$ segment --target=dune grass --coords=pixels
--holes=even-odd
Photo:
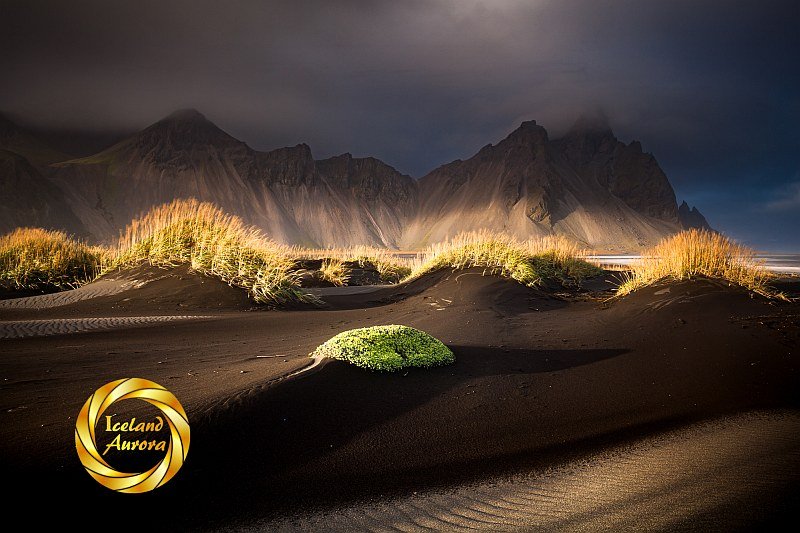
[[[766,296],[778,296],[768,285],[769,280],[773,278],[772,274],[764,268],[763,263],[756,260],[754,251],[738,244],[718,233],[694,229],[679,233],[663,240],[654,247],[644,252],[641,261],[635,263],[619,287],[616,294],[622,296],[662,280],[681,280],[703,277],[719,279]]]
[[[407,280],[416,279],[426,274],[443,268],[462,269],[476,267],[485,269],[491,274],[508,277],[528,286],[538,286],[546,280],[554,280],[568,285],[578,283],[583,279],[597,275],[603,272],[600,268],[580,258],[584,255],[575,243],[562,236],[549,236],[522,242],[508,235],[485,231],[460,234],[451,240],[431,246],[423,255]]]
[[[106,259],[106,253],[102,248],[89,246],[58,231],[50,231],[38,228],[19,228],[0,238],[0,285],[10,289],[56,290],[75,288],[93,279],[99,274]]]
[[[323,280],[327,281],[336,286],[342,286],[348,283],[350,276],[350,270],[342,260],[334,258],[323,259],[320,269],[320,274]]]
[[[341,254],[345,260],[356,262],[362,268],[374,268],[380,276],[381,280],[385,283],[398,283],[404,280],[411,272],[411,267],[406,260],[401,259],[391,253],[387,250],[373,247],[363,246],[356,246],[341,250]]]
[[[319,249],[315,249],[296,247],[292,247],[291,252],[292,256],[298,260],[307,259],[322,259],[326,261],[357,264],[361,268],[374,268],[384,283],[399,283],[411,273],[412,269],[410,262],[400,258],[385,249],[366,246],[352,246],[354,247]]]
[[[318,347],[310,356],[342,360],[366,369],[391,372],[411,367],[430,367],[450,364],[455,361],[455,355],[442,342],[422,331],[407,326],[397,325],[383,325],[349,330],[338,334]]]
[[[282,245],[271,240],[236,216],[228,215],[212,204],[190,199],[176,201],[156,207],[130,223],[112,247],[92,247],[68,238],[65,234],[37,229],[19,229],[0,240],[0,282],[11,288],[73,288],[107,271],[134,266],[144,262],[160,267],[168,267],[187,264],[194,270],[246,290],[255,302],[278,305],[296,301],[316,301],[299,286],[304,273],[296,264],[303,259],[323,259],[319,275],[335,285],[345,285],[349,281],[352,265],[376,270],[385,284],[412,280],[441,268],[484,268],[488,273],[506,276],[530,286],[536,285],[547,279],[569,284],[601,272],[598,268],[580,259],[582,253],[576,245],[561,236],[521,242],[501,234],[486,232],[462,234],[447,242],[435,245],[411,258],[403,258],[388,250],[363,246],[322,250],[314,250]]]
[[[191,199],[174,201],[155,208],[142,217],[131,222],[122,234],[115,249],[111,267],[116,268],[134,265],[145,261],[161,267],[189,264],[193,270],[218,278],[230,285],[246,289],[255,302],[270,304],[281,304],[293,301],[306,301],[311,298],[300,289],[298,281],[299,273],[292,270],[293,263],[289,255],[289,248],[270,240],[254,227],[245,225],[238,217],[226,214],[212,204]]]

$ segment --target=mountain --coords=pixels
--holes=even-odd
[[[64,200],[61,191],[24,157],[11,151],[0,150],[0,236],[20,226],[44,227],[64,230],[71,234],[81,236],[85,235],[85,228]]]
[[[44,175],[50,163],[70,157],[51,148],[26,130],[18,126],[7,118],[0,116],[0,234],[4,234],[20,226],[32,226],[66,230],[69,233],[80,236],[86,235],[86,229],[65,200],[62,191]]]
[[[607,126],[579,121],[562,139],[550,140],[545,129],[532,121],[526,122],[496,145],[487,145],[467,161],[458,160],[435,169],[420,180],[421,211],[406,235],[406,244],[436,242],[465,229],[487,228],[511,233],[521,238],[554,233],[565,234],[592,247],[610,249],[633,249],[654,243],[664,236],[679,230],[678,210],[673,189],[652,155],[643,152],[640,143],[634,142],[627,145],[617,140]]]
[[[695,206],[690,209],[690,206],[684,200],[678,208],[678,216],[682,229],[704,229],[713,231],[706,219]]]
[[[176,199],[192,197],[211,202],[257,226],[278,241],[309,246],[342,246],[356,244],[396,246],[407,213],[413,209],[415,185],[411,178],[373,158],[359,159],[348,154],[316,162],[306,144],[264,152],[256,151],[227,134],[195,110],[182,110],[171,115],[131,137],[91,157],[69,160],[56,164],[53,179],[68,195],[72,207],[92,234],[101,239],[113,235],[129,221],[155,205]]]
[[[678,208],[673,189],[654,157],[643,151],[640,142],[621,143],[602,120],[581,120],[561,139],[551,140],[545,129],[530,120],[495,145],[489,144],[469,159],[453,161],[434,170],[417,181],[375,158],[357,158],[348,153],[317,161],[306,144],[261,152],[229,135],[195,110],[182,110],[92,156],[77,159],[48,152],[29,135],[0,122],[0,133],[8,129],[18,151],[3,164],[0,183],[32,183],[31,196],[42,200],[34,206],[32,197],[25,199],[25,209],[15,211],[9,204],[3,224],[32,224],[66,228],[104,241],[114,237],[131,219],[164,202],[191,197],[209,201],[255,225],[277,241],[307,246],[369,245],[411,249],[433,243],[463,231],[486,229],[509,232],[521,238],[558,233],[567,235],[588,246],[612,250],[635,250],[692,224],[707,223],[697,210]],[[63,221],[51,218],[55,212],[63,214]]]
[[[0,149],[8,151],[20,155],[33,164],[38,165],[47,165],[51,163],[64,160],[71,157],[52,148],[26,129],[19,126],[5,116],[0,115]]]

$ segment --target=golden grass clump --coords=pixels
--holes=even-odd
[[[323,280],[327,281],[336,286],[341,286],[346,285],[349,280],[351,270],[346,266],[342,260],[334,258],[323,259],[320,269],[320,274]]]
[[[574,283],[586,278],[599,274],[602,270],[580,258],[583,254],[577,245],[565,237],[557,236],[549,236],[539,239],[521,242],[509,235],[487,231],[462,233],[450,240],[433,245],[424,253],[420,263],[407,279],[416,279],[427,273],[443,268],[464,269],[473,267],[484,268],[492,273],[509,277],[529,286],[539,285],[546,279],[558,280],[564,283]]]
[[[621,296],[664,279],[681,280],[697,277],[706,277],[724,280],[766,296],[774,296],[766,283],[774,276],[764,268],[763,263],[756,260],[754,251],[736,243],[721,234],[704,230],[692,230],[684,231],[663,240],[653,248],[644,252],[641,260],[633,265],[631,271],[618,289],[617,294]]]
[[[95,278],[100,273],[106,257],[105,251],[97,247],[92,247],[69,237],[65,233],[58,231],[50,231],[38,228],[19,228],[0,238],[0,285],[12,289],[23,289],[46,290],[75,288]]]
[[[300,279],[305,273],[297,262],[306,259],[323,259],[319,275],[336,286],[348,284],[352,268],[375,268],[383,282],[394,283],[411,280],[438,269],[482,267],[493,273],[507,276],[527,285],[536,285],[546,279],[561,280],[565,285],[599,273],[599,269],[581,259],[583,252],[565,237],[550,237],[522,242],[506,235],[484,231],[463,234],[416,254],[401,254],[384,249],[361,246],[337,249],[313,250],[281,245],[265,237],[258,229],[247,225],[238,217],[226,214],[212,204],[189,199],[175,201],[154,208],[127,226],[115,246],[104,248],[87,246],[60,233],[34,229],[20,229],[0,239],[0,282],[12,288],[73,288],[109,270],[134,266],[143,262],[162,267],[188,264],[195,271],[218,278],[231,285],[245,289],[256,302],[272,304],[316,300],[300,288]]]
[[[219,278],[230,285],[246,289],[256,302],[273,304],[307,300],[311,298],[300,290],[298,280],[299,273],[294,271],[288,248],[268,239],[256,228],[245,225],[240,218],[225,213],[212,204],[190,199],[174,201],[154,208],[145,215],[132,221],[120,236],[112,266],[117,267],[129,266],[145,261],[158,266],[173,266],[187,263],[196,271]]]
[[[334,261],[339,261],[343,263],[355,263],[361,268],[374,268],[380,276],[382,281],[386,283],[398,283],[408,276],[412,270],[411,262],[396,255],[385,249],[366,246],[352,246],[354,247],[323,249],[314,249],[294,247],[291,252],[293,257],[298,260],[307,259],[320,259]]]
[[[380,276],[382,281],[388,283],[398,283],[408,276],[411,272],[411,267],[408,263],[408,261],[401,258],[385,249],[376,248],[367,246],[356,246],[341,250],[341,255],[343,260],[355,262],[362,268],[369,267],[374,267]]]

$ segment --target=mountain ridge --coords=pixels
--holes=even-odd
[[[193,197],[208,201],[258,227],[278,241],[306,246],[337,246],[368,245],[407,249],[418,248],[468,230],[487,229],[506,232],[522,238],[561,232],[590,247],[636,249],[689,225],[709,226],[698,210],[679,210],[671,185],[652,154],[645,153],[637,141],[626,144],[616,139],[609,126],[597,121],[580,121],[562,137],[551,141],[546,130],[534,121],[526,121],[495,144],[487,144],[470,158],[444,164],[416,180],[374,157],[355,158],[349,152],[317,161],[306,143],[260,152],[225,132],[197,110],[179,110],[92,156],[40,164],[42,179],[60,191],[76,223],[64,229],[99,240],[112,238],[132,219],[154,206],[178,198]],[[6,220],[4,231],[14,221]]]

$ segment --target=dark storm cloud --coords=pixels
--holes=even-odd
[[[800,226],[799,210],[790,207],[800,162],[798,83],[799,12],[794,1],[731,2],[727,1],[450,1],[329,1],[281,2],[3,2],[2,7],[0,108],[43,127],[136,130],[180,107],[196,107],[232,134],[261,149],[308,141],[317,157],[348,151],[378,157],[415,176],[443,162],[469,156],[482,145],[499,140],[522,120],[535,119],[557,137],[582,111],[604,110],[620,138],[641,140],[648,151],[655,152],[681,197],[698,204],[716,226],[761,245],[770,231],[770,216]]]

